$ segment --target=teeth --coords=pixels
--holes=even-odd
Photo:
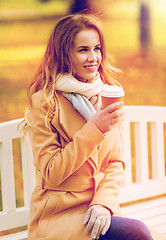
[[[91,67],[87,67],[85,68],[93,69],[96,67],[94,66],[89,66]]]

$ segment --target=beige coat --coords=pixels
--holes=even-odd
[[[90,235],[84,235],[85,226],[82,226],[83,218],[89,206],[95,204],[100,204],[108,208],[114,214],[119,215],[119,207],[117,199],[121,182],[123,178],[123,163],[121,141],[119,129],[116,127],[104,136],[91,120],[87,122],[84,119],[72,106],[70,102],[59,93],[57,93],[57,98],[56,111],[51,122],[52,126],[52,132],[46,128],[44,120],[40,114],[40,107],[42,94],[40,90],[32,96],[33,105],[27,116],[29,134],[32,145],[34,157],[34,163],[37,169],[37,185],[34,190],[32,196],[30,211],[29,236],[29,240],[34,240],[38,239],[47,240],[91,240]]]

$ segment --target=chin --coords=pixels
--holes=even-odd
[[[96,76],[97,72],[94,73],[81,75],[80,76],[76,75],[75,76],[78,80],[83,82],[92,81]]]
[[[93,79],[95,78],[97,73],[93,74],[91,76],[87,76],[86,80],[87,79],[89,81],[95,80]]]

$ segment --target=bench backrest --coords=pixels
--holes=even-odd
[[[0,217],[0,231],[27,225],[29,217],[29,207],[31,195],[36,181],[35,169],[33,165],[33,159],[31,147],[30,142],[28,136],[22,136],[18,129],[18,124],[24,119],[19,119],[17,120],[13,120],[8,122],[0,123],[0,150],[1,188],[1,200],[2,198]],[[17,168],[16,164],[21,164],[22,174],[22,178],[23,186],[22,193],[23,191],[23,203],[21,207],[17,207],[19,200],[16,193],[19,191],[19,185],[16,181],[16,176],[18,176]],[[14,142],[16,139],[20,140],[20,150]],[[18,160],[19,151],[21,154],[21,163]],[[14,158],[14,150],[16,153],[16,161]]]
[[[165,162],[164,148],[165,144],[164,137],[166,137],[166,107],[129,106],[126,106],[126,119],[123,124],[124,132],[123,140],[124,146],[124,154],[126,163],[125,180],[119,198],[120,203],[124,203],[161,194],[166,193],[166,185]],[[32,191],[35,185],[36,175],[33,163],[32,151],[28,136],[23,136],[18,132],[17,128],[22,119],[18,119],[3,123],[0,123],[0,158],[1,180],[1,195],[2,201],[0,215],[0,231],[27,225],[29,216],[29,205]],[[16,182],[21,180],[23,186],[21,198],[22,198],[23,202],[20,207],[18,197],[19,184]],[[16,177],[19,175],[17,168],[20,164],[22,171],[22,176]],[[13,143],[19,139],[21,145]],[[17,159],[20,152],[20,161]],[[18,145],[20,146],[20,150],[18,150]]]
[[[123,126],[124,130],[124,137],[123,141],[124,145],[124,155],[126,164],[125,177],[125,181],[120,193],[119,198],[120,203],[124,203],[147,198],[164,194],[166,194],[166,107],[138,106],[127,106],[126,109],[126,119]]]

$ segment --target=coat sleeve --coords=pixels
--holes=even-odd
[[[89,157],[96,147],[98,147],[105,137],[91,120],[86,123],[81,129],[74,134],[72,141],[67,144],[63,149],[60,144],[59,137],[59,133],[55,130],[51,131],[47,128],[44,119],[40,113],[40,101],[32,98],[32,106],[26,116],[28,127],[28,131],[31,142],[34,158],[34,162],[35,166],[41,173],[46,182],[51,185],[57,186],[61,183],[79,168]],[[88,133],[91,132],[91,134]]]
[[[104,206],[108,208],[112,213],[112,214],[119,215],[120,211],[118,201],[118,196],[120,191],[120,187],[123,179],[124,179],[124,171],[125,165],[123,161],[123,152],[121,138],[121,134],[118,128],[114,135],[115,139],[114,144],[112,149],[113,150],[109,152],[105,158],[105,161],[101,169],[105,176],[98,186],[95,193],[92,201],[90,205],[99,204]]]
[[[121,162],[115,161],[116,162],[111,162],[107,168],[103,171],[105,175],[105,177],[99,185],[95,193],[92,201],[90,205],[90,206],[93,205],[97,204],[102,205],[109,209],[110,210],[112,214],[118,215],[119,214],[119,210],[118,197],[120,189],[121,182],[123,178],[123,166]]]

